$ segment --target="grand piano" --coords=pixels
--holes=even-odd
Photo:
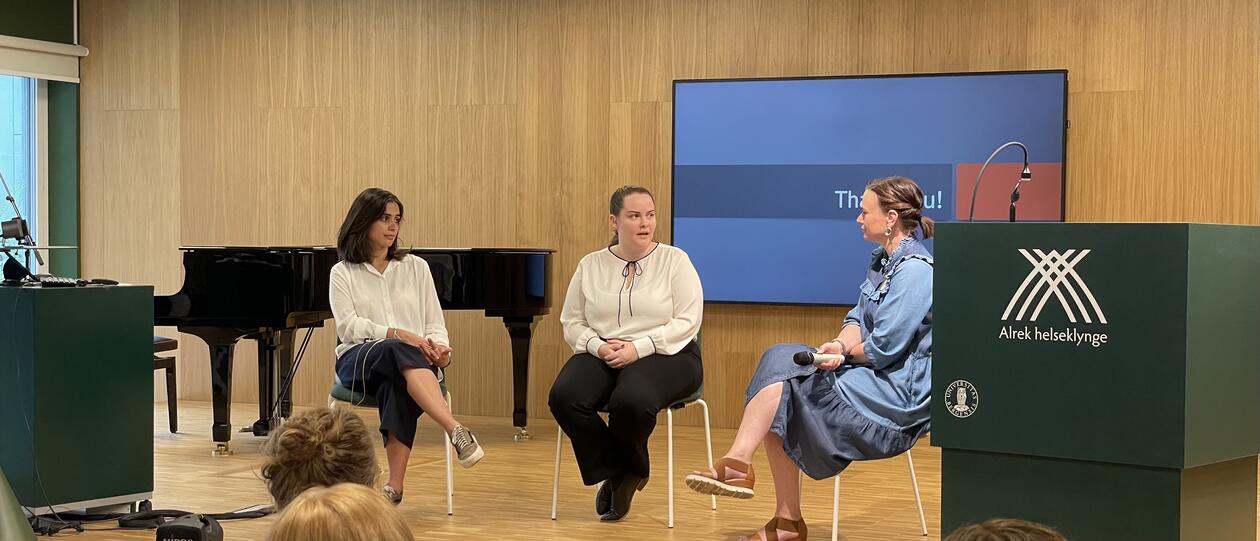
[[[199,336],[210,348],[213,418],[212,435],[217,454],[229,453],[233,357],[236,342],[242,338],[258,340],[259,420],[241,431],[266,436],[291,410],[290,392],[296,330],[322,326],[324,321],[332,318],[328,294],[330,269],[338,260],[335,247],[182,247],[185,276],[181,289],[175,295],[154,297],[155,326],[176,326],[180,332]],[[413,249],[409,252],[427,260],[443,310],[485,310],[485,316],[502,318],[511,340],[513,376],[513,422],[519,439],[525,437],[529,347],[536,319],[548,313],[551,304],[550,273],[553,249]]]

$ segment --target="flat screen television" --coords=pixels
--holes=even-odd
[[[874,244],[864,240],[855,222],[865,184],[875,178],[898,175],[914,179],[925,192],[925,213],[938,222],[967,220],[976,173],[992,152],[1009,140],[1027,145],[1033,180],[1020,187],[1019,221],[1063,221],[1064,211],[1067,71],[1048,71],[727,80],[677,80],[673,84],[672,243],[688,253],[700,274],[707,302],[831,305],[854,305]],[[975,220],[1007,220],[1010,194],[1022,168],[1023,154],[1016,146],[999,153],[984,175],[975,206]]]

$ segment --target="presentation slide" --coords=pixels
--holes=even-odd
[[[874,178],[897,175],[912,178],[925,192],[925,213],[938,222],[967,220],[975,177],[986,158],[1004,142],[1019,141],[1028,146],[1033,180],[1020,187],[1019,221],[1062,221],[1066,119],[1066,71],[832,78],[676,81],[674,87],[674,122],[672,243],[688,253],[699,272],[707,301],[756,303],[854,305],[875,244],[864,240],[855,221],[865,185]],[[1004,150],[986,170],[976,201],[975,220],[1007,220],[1010,195],[1022,169],[1023,153],[1015,147]]]

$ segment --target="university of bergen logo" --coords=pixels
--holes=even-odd
[[[1052,296],[1056,297],[1070,322],[1077,323],[1077,312],[1086,323],[1093,323],[1092,315],[1096,316],[1098,323],[1106,324],[1107,320],[1089,288],[1074,268],[1091,250],[1067,250],[1061,254],[1057,250],[1046,253],[1041,250],[1018,249],[1019,253],[1032,264],[1033,268],[1021,284],[1008,304],[1002,316],[1002,320],[1009,320],[1019,301],[1023,300],[1014,316],[1015,321],[1024,321],[1030,307],[1037,301],[1026,321],[1036,321],[1046,303]],[[1082,295],[1088,302],[1088,307],[1082,299]],[[1071,296],[1072,304],[1066,298]]]
[[[952,415],[958,418],[966,418],[975,413],[979,404],[979,397],[974,385],[965,380],[956,380],[947,387],[944,397],[947,411]]]

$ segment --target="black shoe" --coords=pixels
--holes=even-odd
[[[596,494],[595,505],[597,515],[603,515],[609,512],[612,504],[613,493],[616,488],[620,486],[625,474],[619,474],[606,479],[601,485]]]
[[[612,489],[611,508],[600,517],[600,521],[619,521],[628,514],[634,494],[646,485],[647,479],[630,473],[625,473],[618,487]]]

